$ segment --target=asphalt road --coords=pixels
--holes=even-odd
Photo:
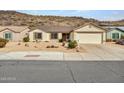
[[[68,61],[57,61],[59,62],[53,61],[0,61],[0,82],[3,83],[124,83],[124,62],[122,61],[113,61],[115,62],[109,61],[105,61],[107,62],[101,61],[94,62],[90,61],[72,61],[74,62]]]

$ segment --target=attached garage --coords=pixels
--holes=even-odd
[[[76,37],[79,43],[83,43],[94,44],[99,44],[103,42],[102,35],[102,33],[77,33]]]
[[[85,25],[75,29],[71,34],[72,35],[74,35],[70,37],[74,37],[70,39],[75,40],[79,42],[77,43],[88,44],[102,44],[104,41],[106,37],[105,33],[106,35],[106,30],[98,26],[91,23],[87,24],[85,24]]]

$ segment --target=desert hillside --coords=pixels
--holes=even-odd
[[[14,11],[0,11],[0,25],[12,25],[21,26],[26,25],[32,27],[34,27],[44,25],[52,25],[67,26],[72,26],[76,27],[81,25],[87,22],[94,22],[100,25],[115,25],[124,26],[124,19],[117,21],[101,21],[93,19],[91,19],[80,17],[70,17],[54,16],[36,16],[27,14],[21,13]]]

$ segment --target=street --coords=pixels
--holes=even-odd
[[[37,61],[27,61],[29,60],[21,61],[22,60],[14,61],[4,61],[6,60],[2,61],[1,59],[0,64],[0,82],[3,83],[124,83],[124,62],[122,61],[83,61]]]

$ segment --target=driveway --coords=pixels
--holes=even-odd
[[[124,60],[124,56],[123,58],[124,52],[124,48],[122,48],[118,46],[111,45],[109,44],[110,45],[107,44],[95,45],[96,44],[92,45],[94,44],[90,45],[92,44],[87,45],[89,44],[85,45],[84,44],[80,46],[85,49],[87,52],[82,54],[82,55],[85,61],[86,58],[86,60],[89,59],[90,60],[91,58],[91,60],[95,59],[98,60],[96,59],[101,60]]]
[[[0,60],[51,60],[72,61],[76,60],[81,61],[81,60],[84,61],[111,61],[115,60],[113,61],[123,61],[124,59],[124,48],[122,47],[117,46],[117,45],[104,44],[98,45],[94,44],[90,45],[92,44],[83,44],[79,46],[84,50],[86,51],[82,52],[70,53],[65,52],[53,51],[24,51],[18,52],[20,51],[12,52],[0,53]]]

